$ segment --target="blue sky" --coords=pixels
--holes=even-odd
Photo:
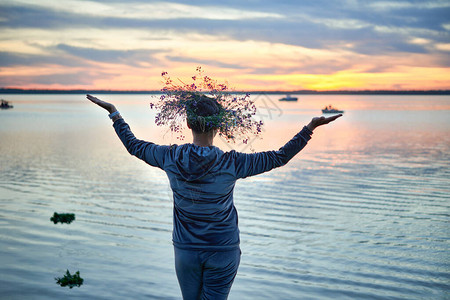
[[[450,1],[219,1],[105,1],[1,0],[0,5],[0,87],[49,88],[158,89],[161,81],[159,77],[163,70],[180,77],[192,75],[199,64],[210,76],[227,79],[238,88],[253,90],[337,89],[449,89],[450,43]]]

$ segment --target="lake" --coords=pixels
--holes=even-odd
[[[225,151],[232,149],[245,152],[278,149],[314,117],[321,115],[321,109],[329,103],[345,111],[344,116],[329,126],[316,129],[307,147],[285,166],[264,174],[238,181],[234,198],[240,220],[242,259],[229,299],[450,299],[450,96],[298,95],[299,102],[278,102],[282,95],[252,95],[258,107],[258,117],[266,123],[261,139],[251,140],[249,144],[228,144],[217,138],[217,145]],[[129,155],[115,134],[106,112],[85,100],[84,95],[1,95],[15,106],[12,110],[0,110],[0,299],[182,299],[174,269],[173,247],[171,242],[172,216],[171,192],[165,173]],[[166,129],[154,126],[154,112],[149,109],[149,102],[157,100],[149,95],[95,95],[115,104],[138,138],[162,144],[191,142],[188,131],[186,141],[180,141]],[[67,269],[72,273],[79,271],[85,283],[80,287],[64,288],[57,285],[54,278],[63,276]],[[50,219],[54,212],[74,213],[77,219],[70,224],[53,224]]]

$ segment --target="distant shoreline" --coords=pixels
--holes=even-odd
[[[268,94],[283,95],[287,94],[304,95],[450,95],[450,90],[399,90],[401,91],[393,90],[359,90],[355,91],[343,90],[319,91],[311,90],[299,90],[297,91],[249,91],[250,94]],[[87,93],[94,94],[161,94],[161,91],[138,91],[104,90],[83,90],[79,89],[75,90],[63,90],[41,89],[27,89],[5,88],[0,88],[0,94],[89,94]],[[243,91],[235,91],[232,93],[243,94],[248,93]]]

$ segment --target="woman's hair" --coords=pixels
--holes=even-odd
[[[193,131],[197,133],[201,133],[208,132],[216,128],[217,128],[217,122],[213,122],[219,115],[222,109],[222,107],[215,99],[202,94],[192,93],[188,93],[185,97],[191,101],[187,102],[186,110],[187,120],[188,124]]]

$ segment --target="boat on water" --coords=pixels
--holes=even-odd
[[[281,101],[297,101],[298,99],[297,97],[293,97],[289,95],[285,95],[287,96],[280,99],[278,100]]]
[[[343,110],[339,110],[335,108],[330,105],[326,106],[323,110],[322,108],[322,113],[341,113],[345,112]]]
[[[13,108],[13,104],[12,106],[8,101],[1,99],[1,101],[0,108],[3,109],[8,109]]]

